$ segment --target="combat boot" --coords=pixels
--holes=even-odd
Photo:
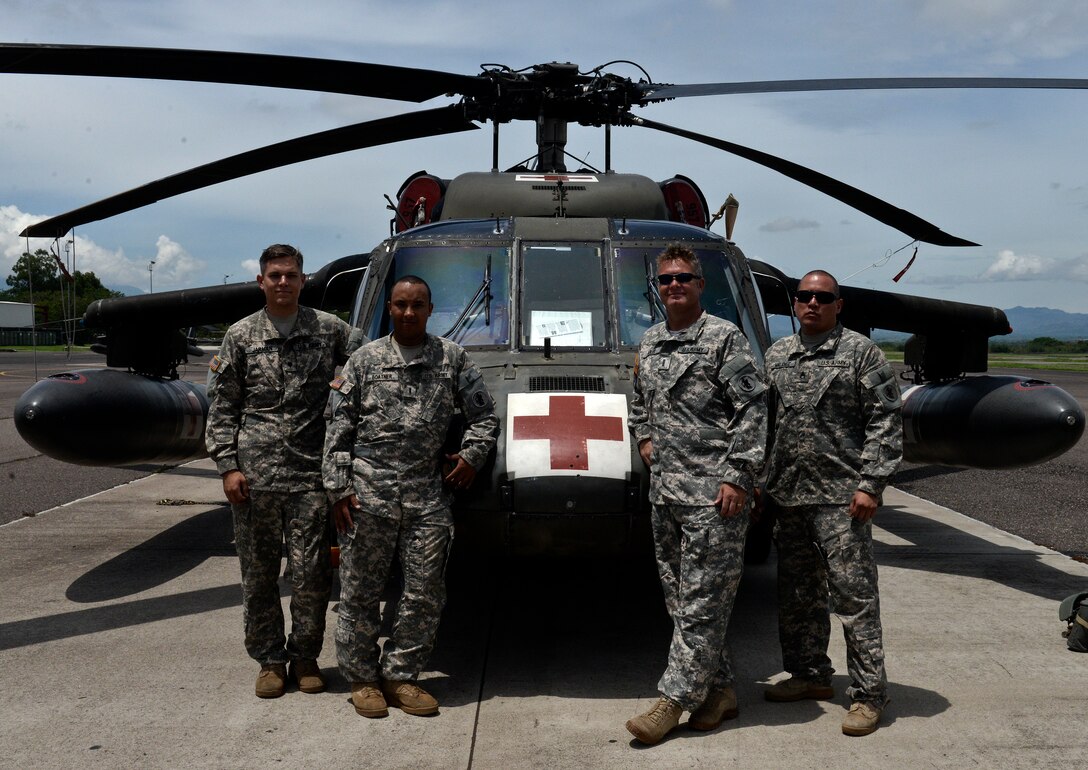
[[[425,716],[437,713],[439,709],[439,705],[436,699],[412,681],[383,681],[381,685],[384,694],[390,705],[398,707],[404,712],[412,715]]]
[[[256,680],[255,695],[260,698],[276,698],[284,695],[287,679],[287,666],[283,663],[263,664]]]
[[[774,702],[792,702],[807,699],[815,699],[820,700],[834,698],[834,689],[829,685],[818,684],[797,676],[792,676],[788,679],[777,683],[767,688],[764,692],[765,699]]]
[[[378,682],[351,683],[351,701],[358,714],[368,718],[378,718],[388,716],[388,710],[386,701],[379,686]]]
[[[326,687],[326,682],[316,661],[312,659],[297,659],[292,661],[289,670],[290,678],[295,681],[301,692],[313,694],[323,692]]]
[[[649,711],[627,721],[626,728],[640,742],[647,745],[653,745],[659,742],[670,732],[676,728],[683,710],[681,706],[667,697],[661,697]]]
[[[738,716],[737,701],[734,688],[728,687],[722,689],[711,691],[704,702],[689,718],[687,725],[692,729],[700,731],[708,731],[716,729],[725,719],[732,719]]]
[[[864,736],[875,732],[882,714],[882,709],[869,702],[856,701],[851,706],[842,723],[842,732],[847,735],[854,736]]]

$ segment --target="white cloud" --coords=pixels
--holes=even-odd
[[[986,268],[975,280],[979,282],[1051,280],[1078,281],[1088,281],[1088,254],[1073,259],[1063,260],[1033,255],[1018,255],[1010,250],[1001,250],[993,263]]]
[[[150,283],[148,273],[149,261],[155,261],[153,278],[160,289],[174,289],[190,285],[195,277],[204,269],[205,263],[189,254],[181,245],[164,235],[160,235],[150,256],[127,257],[122,249],[112,250],[100,246],[93,241],[77,235],[66,250],[63,244],[57,247],[76,270],[93,273],[107,286],[142,286]],[[40,221],[46,217],[20,211],[15,205],[0,206],[0,269],[6,277],[16,260],[26,251],[54,248],[52,242],[39,238],[28,240],[18,235],[28,225]]]
[[[1056,263],[1055,259],[1031,255],[1018,255],[1009,250],[1002,250],[995,261],[978,277],[980,281],[1027,280],[1039,279],[1052,271]]]

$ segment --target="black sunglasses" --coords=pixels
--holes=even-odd
[[[802,304],[808,304],[814,297],[820,305],[826,305],[835,302],[838,298],[834,293],[827,291],[814,291],[800,290],[794,293],[795,301]]]
[[[688,272],[683,272],[675,274],[658,274],[657,279],[658,285],[667,286],[671,284],[674,279],[681,284],[686,284],[697,278],[701,278],[701,276]]]

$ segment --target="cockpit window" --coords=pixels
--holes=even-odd
[[[430,246],[401,248],[397,250],[369,332],[372,339],[389,334],[391,326],[385,306],[390,288],[400,276],[416,275],[426,280],[431,289],[434,308],[427,325],[429,333],[446,337],[466,347],[509,344],[510,266],[509,249],[505,247]]]
[[[534,347],[543,346],[548,338],[552,346],[606,348],[605,298],[601,248],[597,245],[570,245],[524,244],[522,248],[521,328],[520,345]]]
[[[653,279],[656,274],[656,257],[663,247],[618,247],[613,248],[617,286],[620,341],[621,346],[637,346],[646,330],[652,325],[665,319]],[[723,252],[715,250],[695,249],[703,268],[706,284],[701,299],[705,311],[740,325],[736,289],[728,270],[727,257]]]

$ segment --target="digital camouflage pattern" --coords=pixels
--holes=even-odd
[[[351,532],[340,536],[341,556],[339,571],[341,590],[336,631],[337,662],[340,672],[348,682],[399,681],[415,680],[426,665],[433,649],[446,596],[444,573],[454,529],[443,509],[404,521],[360,513],[352,517],[356,526]],[[394,555],[398,556],[403,576],[403,590],[398,599],[392,629],[381,652],[378,645],[382,622],[380,600],[391,572]]]
[[[651,468],[651,504],[667,503],[700,506],[713,502],[722,482],[735,484],[750,492],[756,476],[762,472],[765,452],[766,422],[765,383],[746,338],[733,323],[704,312],[694,324],[674,334],[661,322],[647,331],[642,340],[628,426],[637,444],[651,438],[654,453]]]
[[[733,483],[749,491],[763,464],[766,439],[765,384],[747,341],[735,324],[705,313],[694,324],[673,335],[663,323],[650,328],[642,339],[629,423],[635,442],[652,439],[650,500],[653,505],[651,517],[659,575],[674,628],[666,669],[657,687],[661,693],[691,712],[699,707],[710,690],[732,686],[735,677],[726,641],[726,630],[743,568],[743,550],[749,519],[747,510],[726,518],[713,503],[723,483]]]
[[[210,401],[205,444],[221,475],[234,468],[244,471],[251,488],[290,491],[322,489],[321,476],[322,451],[326,426],[323,413],[329,397],[328,384],[336,372],[363,340],[362,333],[334,315],[302,306],[299,310],[295,326],[284,340],[263,309],[233,324],[226,333],[217,356],[212,360],[208,396]]]
[[[327,518],[328,502],[323,491],[288,492],[251,490],[248,503],[233,506],[235,546],[241,564],[245,645],[250,656],[263,664],[285,663],[290,659],[317,659],[322,649],[332,577]],[[287,549],[289,567],[291,634],[285,639],[283,614],[278,581],[284,541]]]
[[[321,456],[325,429],[324,412],[328,397],[328,382],[362,340],[362,334],[334,315],[300,306],[295,325],[286,339],[278,332],[263,309],[233,324],[225,334],[219,353],[210,363],[209,410],[205,444],[221,475],[239,469],[249,482],[250,498],[246,504],[232,506],[236,541],[241,567],[247,652],[262,664],[285,662],[289,658],[317,658],[323,638],[331,580],[327,499],[321,483]],[[278,579],[285,539],[292,586],[291,604],[292,630],[286,642]]]
[[[428,334],[418,357],[406,365],[389,336],[358,349],[332,386],[336,394],[325,444],[323,478],[330,499],[337,501],[355,493],[361,508],[353,513],[353,530],[341,534],[341,590],[336,636],[339,668],[348,681],[414,680],[427,664],[445,601],[444,571],[453,530],[450,496],[442,482],[443,445],[456,412],[460,411],[466,423],[459,453],[474,469],[482,468],[494,446],[499,421],[480,372],[458,344]],[[392,631],[379,662],[380,599],[395,555],[399,555],[404,579]]]
[[[878,573],[872,547],[872,526],[850,516],[849,503],[857,489],[879,498],[898,467],[902,456],[901,398],[893,370],[878,347],[866,337],[837,325],[823,342],[808,350],[798,334],[775,342],[766,355],[767,373],[776,404],[767,491],[780,506],[775,533],[778,555],[779,629],[785,671],[820,684],[829,684],[833,670],[827,651],[830,634],[829,612],[834,612],[843,624],[851,683],[846,692],[851,701],[866,701],[883,708],[887,686],[879,606]]]
[[[808,350],[798,334],[778,340],[766,353],[766,374],[776,402],[773,433],[774,447],[770,456],[767,490],[780,505],[846,504],[858,488],[879,498],[902,459],[901,394],[892,369],[880,348],[868,338],[839,325],[814,350]]]
[[[479,370],[458,344],[428,334],[422,351],[412,363],[406,365],[388,336],[363,346],[351,358],[332,387],[336,392],[324,450],[323,482],[331,500],[339,500],[354,492],[367,513],[391,518],[412,517],[449,507],[450,494],[443,488],[440,464],[447,430],[456,410],[460,410],[467,422],[459,454],[475,468],[481,468],[495,443],[495,434],[499,421]]]
[[[868,701],[880,708],[885,704],[887,687],[880,615],[877,567],[872,550],[871,522],[861,522],[849,516],[849,507],[841,505],[788,506],[779,510],[775,533],[778,556],[778,592],[779,632],[784,668],[787,672],[818,684],[830,684],[834,670],[827,652],[831,629],[829,612],[833,611],[843,623],[848,671],[851,681],[846,694],[851,701]]]
[[[749,519],[747,511],[728,517],[721,516],[718,506],[688,506],[660,504],[654,505],[651,518],[659,574],[667,608],[674,624],[666,668],[657,685],[659,692],[689,711],[697,710],[710,692],[734,685],[735,673],[726,639],[727,627],[743,570],[743,554]]]

